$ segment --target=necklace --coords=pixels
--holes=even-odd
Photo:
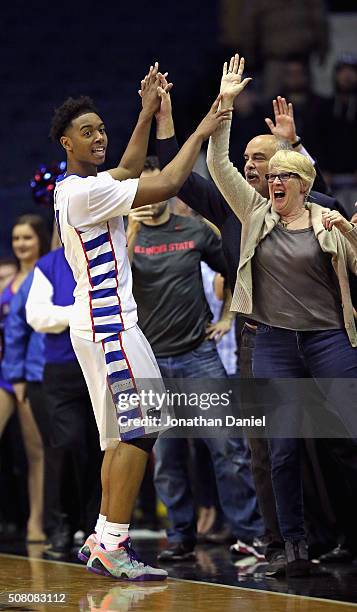
[[[280,224],[285,228],[290,224],[302,217],[305,213],[306,211],[305,207],[302,212],[297,216],[293,219],[289,221],[288,222],[284,221],[280,218],[279,223]]]

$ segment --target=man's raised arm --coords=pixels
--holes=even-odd
[[[191,172],[179,191],[177,195],[188,205],[194,210],[220,228],[231,214],[231,210],[216,186],[212,181],[205,178],[194,172]],[[155,114],[156,122],[156,147],[161,169],[171,162],[179,150],[179,146],[175,137],[175,133],[170,94],[162,99],[159,111]]]
[[[278,140],[286,143],[294,150],[309,158],[315,167],[316,173],[316,177],[314,182],[313,189],[327,195],[329,194],[329,190],[318,165],[316,161],[304,147],[301,138],[297,135],[294,117],[293,103],[288,103],[284,97],[278,96],[273,102],[273,108],[275,124],[270,118],[266,118],[265,121],[271,132]]]

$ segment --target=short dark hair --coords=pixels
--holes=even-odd
[[[93,101],[89,96],[81,96],[78,98],[74,98],[70,97],[66,99],[60,107],[56,108],[51,122],[50,137],[55,142],[59,142],[67,127],[71,124],[72,120],[88,112],[98,113]]]
[[[143,168],[144,172],[146,170],[152,171],[158,169],[160,170],[160,166],[158,157],[156,156],[148,156],[145,160]]]
[[[51,237],[47,225],[45,221],[40,215],[34,214],[28,213],[30,214],[24,214],[18,217],[14,222],[13,227],[20,225],[29,225],[37,235],[39,241],[40,253],[40,257],[45,254],[50,250],[50,243]]]

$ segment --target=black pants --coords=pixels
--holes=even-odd
[[[42,382],[27,382],[26,385],[28,398],[30,403],[31,410],[35,421],[40,433],[43,443],[46,448],[49,444],[50,434],[50,424],[47,397],[44,390]]]
[[[49,363],[45,366],[43,383],[48,402],[48,408],[50,428],[49,449],[46,465],[47,474],[51,474],[51,478],[45,479],[51,483],[47,488],[46,503],[47,508],[51,508],[52,522],[58,521],[58,514],[63,514],[63,496],[67,501],[73,514],[72,524],[74,529],[81,527],[88,533],[93,530],[99,510],[101,490],[100,481],[100,473],[102,458],[99,443],[99,438],[92,407],[86,384],[81,370],[77,361],[62,363]],[[74,477],[70,479],[71,487],[66,490],[64,480],[64,463],[70,457]],[[67,477],[70,475],[67,463]]]

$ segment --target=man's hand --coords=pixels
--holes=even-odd
[[[235,57],[231,57],[228,68],[227,62],[224,62],[222,79],[221,80],[220,93],[222,100],[221,109],[232,106],[234,98],[240,94],[246,86],[252,79],[250,78],[245,78],[242,82],[242,77],[244,69],[245,61],[243,57],[239,60],[239,55],[235,53]]]
[[[131,264],[133,260],[135,246],[137,238],[141,228],[141,223],[146,220],[151,220],[153,216],[152,213],[152,205],[148,205],[140,207],[130,210],[128,217],[128,224],[126,232],[127,241],[128,255]]]
[[[233,110],[232,106],[219,111],[218,109],[221,98],[221,93],[212,105],[210,110],[204,118],[196,129],[195,134],[199,136],[204,140],[208,139],[215,131],[220,124],[225,120],[229,120],[231,117],[231,113]]]
[[[347,233],[352,230],[353,226],[352,227],[351,222],[346,219],[336,210],[330,210],[326,208],[322,212],[322,224],[326,230],[331,231],[334,226],[343,234]]]
[[[152,220],[153,216],[153,205],[146,205],[130,210],[128,217],[128,227],[132,229],[138,228],[141,223],[148,220]]]
[[[231,328],[232,322],[231,320],[222,318],[214,324],[210,323],[206,328],[206,339],[210,340],[214,340],[217,342],[219,342],[225,334],[229,332]]]
[[[150,67],[149,73],[144,78],[141,82],[141,88],[138,92],[142,99],[142,104],[143,110],[151,116],[155,114],[160,110],[161,98],[158,92],[158,87],[161,86],[167,93],[173,87],[172,83],[168,83],[166,79],[168,73],[162,74],[158,71],[159,64],[155,61],[155,65]]]
[[[155,114],[157,130],[156,131],[156,137],[159,139],[164,139],[171,138],[175,133],[172,113],[171,98],[169,92],[172,86],[172,83],[167,83],[166,76],[165,74],[161,79],[161,84],[158,90],[159,95],[161,99],[160,110]]]
[[[27,396],[27,386],[25,381],[21,382],[13,383],[13,387],[16,399],[18,403],[22,403],[26,400]]]
[[[158,93],[161,99],[159,110],[155,114],[155,118],[158,123],[166,120],[172,116],[172,109],[171,98],[169,93],[173,86],[173,84],[167,81],[167,77],[168,73],[163,74],[165,75],[160,75],[160,89],[167,95],[161,95],[159,91]]]
[[[271,132],[276,138],[285,140],[291,144],[295,143],[298,138],[296,132],[294,117],[293,107],[292,103],[287,104],[286,99],[278,95],[277,99],[273,99],[273,107],[275,123],[269,118],[265,118],[265,121]]]

